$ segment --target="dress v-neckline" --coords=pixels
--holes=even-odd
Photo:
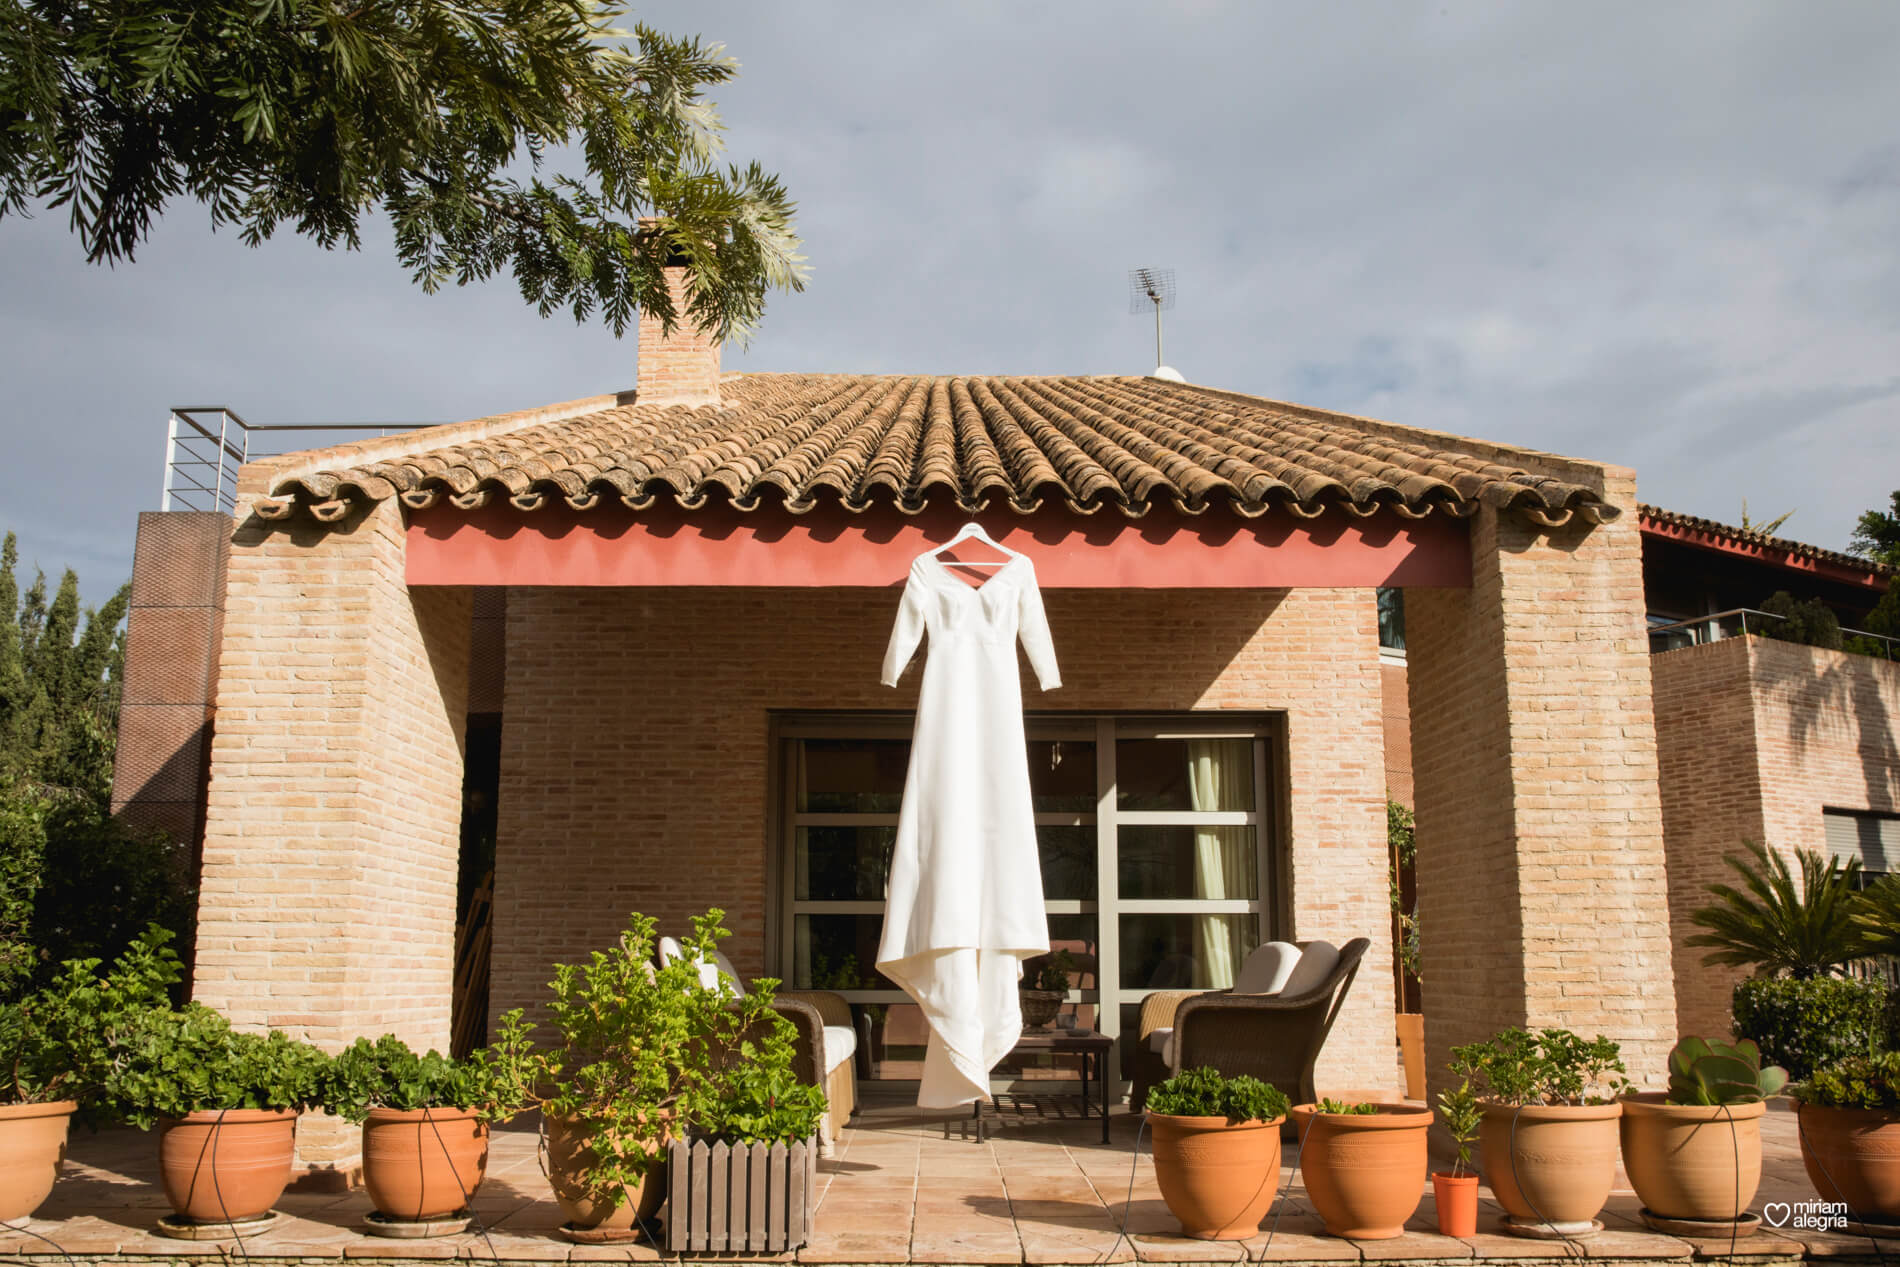
[[[971,585],[965,580],[950,570],[950,566],[933,552],[926,555],[939,570],[945,578],[961,589],[974,593],[980,593],[1024,556],[1014,552],[1008,552],[1010,557],[1002,561],[991,575],[977,585]]]

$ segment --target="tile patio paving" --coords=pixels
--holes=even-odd
[[[1727,1258],[1729,1241],[1697,1242],[1650,1233],[1639,1223],[1635,1196],[1622,1186],[1605,1212],[1606,1231],[1585,1242],[1541,1242],[1500,1235],[1497,1206],[1485,1200],[1477,1237],[1456,1240],[1436,1234],[1430,1186],[1405,1236],[1393,1241],[1346,1241],[1325,1236],[1289,1169],[1281,1170],[1282,1197],[1258,1236],[1241,1244],[1183,1240],[1159,1196],[1145,1147],[1134,1157],[1138,1118],[1117,1117],[1111,1146],[1100,1145],[1098,1123],[1006,1122],[981,1144],[959,1124],[946,1137],[942,1120],[887,1103],[867,1109],[821,1168],[816,1237],[794,1257],[801,1262],[855,1264],[1016,1264],[1425,1261],[1573,1258],[1628,1263]],[[361,1193],[286,1193],[277,1226],[244,1242],[183,1242],[158,1237],[149,1230],[166,1207],[156,1183],[156,1142],[131,1131],[75,1135],[65,1177],[27,1230],[42,1238],[0,1228],[0,1255],[63,1262],[48,1240],[75,1259],[123,1262],[205,1257],[311,1261],[364,1258],[424,1261],[495,1258],[523,1262],[630,1262],[662,1258],[653,1246],[576,1247],[554,1233],[562,1219],[539,1169],[534,1128],[520,1123],[496,1132],[488,1175],[473,1208],[488,1230],[427,1241],[381,1240],[359,1231],[369,1205]],[[1900,1246],[1842,1234],[1777,1232],[1767,1228],[1735,1245],[1737,1257],[1765,1266],[1808,1258],[1884,1260]],[[1764,1121],[1764,1180],[1756,1203],[1814,1197],[1799,1161],[1792,1113],[1773,1112]]]

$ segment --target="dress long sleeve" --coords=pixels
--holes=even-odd
[[[913,570],[908,580],[903,594],[897,619],[894,625],[883,664],[881,680],[885,686],[895,687],[918,646],[927,626],[919,579]]]
[[[1043,691],[1058,689],[1062,684],[1042,601],[1032,573],[1030,581],[1021,587],[1019,593],[1019,637]]]

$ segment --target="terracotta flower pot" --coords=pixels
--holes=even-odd
[[[595,1181],[592,1174],[597,1160],[590,1144],[598,1128],[583,1120],[548,1116],[545,1121],[548,1172],[557,1203],[576,1229],[631,1232],[654,1217],[666,1196],[665,1136],[641,1143],[642,1149],[656,1158],[639,1183],[610,1190]]]
[[[365,1189],[377,1211],[387,1218],[414,1221],[441,1219],[464,1210],[484,1179],[489,1146],[489,1126],[474,1109],[438,1108],[408,1111],[381,1108],[371,1109],[363,1126],[362,1145]]]
[[[1666,1104],[1663,1091],[1625,1095],[1619,1128],[1624,1165],[1636,1193],[1650,1213],[1668,1219],[1720,1222],[1736,1220],[1751,1205],[1761,1178],[1760,1124],[1767,1106],[1761,1102],[1716,1106]]]
[[[46,1199],[54,1185],[65,1153],[70,1119],[77,1107],[76,1102],[69,1100],[34,1104],[0,1105],[0,1222],[26,1218]]]
[[[178,1215],[200,1222],[235,1222],[264,1216],[281,1195],[291,1179],[297,1110],[234,1110],[194,1112],[183,1119],[160,1122],[160,1164],[162,1190]]]
[[[1481,1105],[1480,1143],[1482,1176],[1509,1216],[1529,1229],[1546,1229],[1549,1224],[1570,1235],[1587,1234],[1612,1190],[1619,1140],[1617,1123],[1622,1111],[1620,1104],[1513,1106],[1488,1102]]]
[[[1798,1106],[1798,1131],[1802,1161],[1821,1200],[1846,1203],[1850,1214],[1860,1221],[1900,1221],[1900,1111],[1834,1108],[1803,1104]]]
[[[1373,1114],[1324,1114],[1308,1103],[1291,1109],[1296,1139],[1300,1141],[1299,1165],[1308,1198],[1331,1235],[1356,1239],[1389,1239],[1399,1236],[1419,1204],[1428,1167],[1427,1132],[1435,1116],[1428,1107],[1380,1103]]]
[[[1438,1227],[1441,1234],[1452,1237],[1470,1237],[1475,1235],[1478,1199],[1478,1176],[1474,1174],[1453,1175],[1434,1171],[1432,1179]]]
[[[1225,1118],[1147,1114],[1157,1184],[1170,1211],[1180,1221],[1185,1236],[1199,1239],[1242,1240],[1254,1235],[1278,1192],[1281,1147],[1279,1129],[1283,1118],[1230,1125]]]

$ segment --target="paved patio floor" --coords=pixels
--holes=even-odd
[[[831,1158],[822,1162],[816,1237],[794,1257],[804,1263],[971,1264],[1145,1262],[1497,1262],[1555,1258],[1631,1263],[1728,1257],[1729,1240],[1698,1242],[1648,1232],[1637,1219],[1638,1204],[1625,1185],[1611,1198],[1602,1234],[1582,1242],[1524,1240],[1498,1233],[1499,1212],[1485,1191],[1478,1235],[1460,1240],[1437,1235],[1430,1186],[1405,1236],[1391,1241],[1347,1241],[1325,1236],[1290,1168],[1280,1174],[1284,1194],[1258,1236],[1242,1244],[1185,1240],[1160,1199],[1144,1139],[1137,1157],[1138,1117],[1117,1116],[1111,1145],[1101,1145],[1099,1123],[1007,1121],[981,1144],[960,1125],[946,1136],[943,1121],[893,1103],[868,1107]],[[156,1182],[156,1141],[131,1131],[75,1135],[65,1177],[26,1233],[0,1230],[0,1256],[128,1262],[211,1256],[266,1261],[372,1258],[420,1261],[497,1258],[509,1261],[628,1262],[662,1258],[653,1246],[577,1247],[555,1234],[562,1219],[538,1166],[534,1127],[519,1124],[496,1132],[488,1177],[473,1206],[487,1231],[424,1241],[381,1239],[360,1232],[369,1203],[361,1193],[287,1193],[276,1226],[243,1242],[184,1242],[158,1237],[149,1230],[167,1209]],[[1886,1260],[1900,1245],[1834,1233],[1764,1229],[1734,1246],[1737,1256],[1762,1265],[1820,1258]],[[1814,1199],[1797,1154],[1793,1114],[1774,1111],[1764,1121],[1764,1178],[1756,1205]]]

